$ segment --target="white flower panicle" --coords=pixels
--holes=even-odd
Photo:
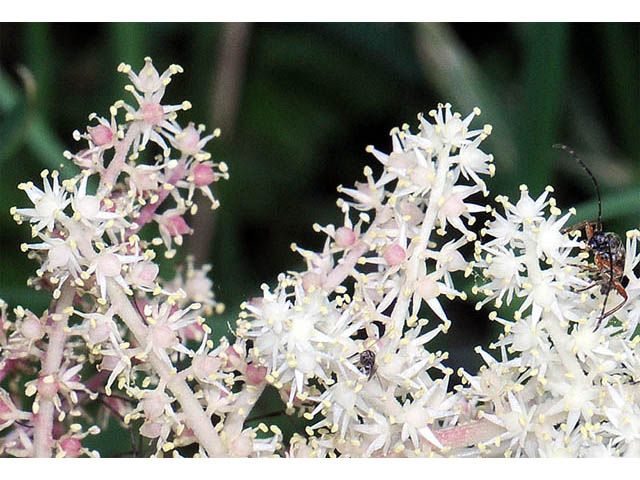
[[[371,167],[364,168],[365,181],[352,188],[337,188],[345,197],[337,202],[344,215],[344,225],[313,226],[328,237],[321,253],[292,246],[306,261],[307,271],[280,275],[276,289],[263,285],[264,297],[245,302],[236,333],[248,343],[250,359],[267,369],[266,380],[281,391],[290,412],[297,408],[311,423],[306,432],[314,439],[306,447],[316,453],[330,444],[330,453],[344,456],[429,455],[444,449],[435,432],[455,424],[460,414],[457,399],[447,391],[453,370],[444,365],[449,353],[429,350],[429,341],[448,330],[451,322],[441,303],[442,297],[467,299],[465,293],[455,288],[453,272],[471,273],[470,264],[459,251],[477,238],[471,229],[476,214],[487,210],[470,199],[487,189],[480,176],[493,173],[492,157],[478,148],[492,129],[488,126],[475,130],[469,127],[479,108],[463,119],[447,104],[430,113],[433,123],[420,115],[420,131],[414,135],[407,126],[391,131],[393,150],[389,155],[368,146],[367,150],[382,164],[378,176]]]
[[[585,250],[585,244],[575,239],[569,220],[573,210],[563,215],[549,195],[553,190],[550,186],[535,200],[530,197],[526,186],[521,186],[521,198],[514,205],[504,196],[497,198],[505,213],[493,212],[494,220],[488,222],[483,232],[485,240],[476,242],[476,268],[480,269],[486,281],[476,289],[487,297],[478,306],[493,302],[495,306],[516,304],[512,319],[502,318],[494,311],[489,317],[504,326],[504,332],[491,347],[499,351],[499,360],[483,352],[486,364],[476,376],[461,371],[467,387],[457,389],[478,412],[478,416],[498,429],[472,447],[474,454],[496,456],[637,456],[639,452],[636,400],[638,393],[637,346],[640,341],[637,332],[640,303],[638,292],[639,281],[634,271],[640,259],[637,229],[627,233],[625,275],[629,282],[626,288],[628,299],[618,311],[602,320],[602,304],[606,298],[610,305],[623,301],[612,287],[608,297],[601,287],[601,274]]]

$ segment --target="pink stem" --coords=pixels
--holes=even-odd
[[[52,321],[51,329],[49,333],[49,339],[40,375],[42,377],[55,374],[60,368],[62,362],[67,335],[65,331],[68,316],[63,312],[72,305],[75,294],[75,289],[69,282],[63,288],[60,296],[55,305],[55,314],[62,315],[61,319]],[[52,453],[53,437],[54,405],[52,400],[43,398],[40,402],[39,409],[34,421],[34,456],[49,458]]]
[[[344,281],[352,271],[358,259],[370,249],[369,245],[362,239],[358,244],[356,244],[348,254],[344,257],[342,262],[331,271],[324,282],[323,287],[326,291],[330,292]]]
[[[225,420],[223,431],[227,434],[229,439],[233,439],[240,435],[243,426],[246,419],[267,385],[265,381],[258,385],[245,384],[241,392],[234,394],[236,397],[236,401],[234,405],[234,409],[230,411]]]
[[[128,129],[124,139],[116,144],[115,149],[115,154],[108,167],[102,176],[99,190],[102,191],[113,186],[116,182],[125,164],[127,156],[133,142],[140,132],[137,124],[134,121]]]
[[[485,442],[503,433],[506,429],[484,419],[436,431],[433,433],[443,446],[453,448],[461,448],[475,445],[481,442]]]
[[[151,351],[148,358],[149,362],[176,398],[182,409],[186,423],[210,457],[220,457],[226,455],[218,434],[213,427],[210,419],[205,413],[200,403],[195,397],[193,392],[182,376],[167,364],[161,358]],[[110,279],[108,286],[109,296],[119,315],[132,333],[142,348],[146,347],[148,332],[147,328],[129,299],[124,293],[119,285]]]

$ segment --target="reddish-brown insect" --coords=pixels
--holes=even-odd
[[[585,221],[571,227],[565,231],[585,230],[586,238],[586,248],[593,253],[595,265],[581,265],[582,268],[590,274],[592,281],[590,285],[575,291],[580,292],[589,290],[599,285],[601,294],[605,295],[601,313],[596,324],[596,331],[600,326],[603,320],[616,312],[624,305],[628,298],[627,292],[622,284],[626,251],[621,239],[615,232],[603,232],[601,220],[602,214],[602,203],[598,184],[595,177],[590,170],[571,148],[562,144],[556,144],[552,146],[567,152],[580,164],[590,177],[594,185],[598,202],[598,218],[596,222],[590,221]],[[622,298],[621,302],[610,310],[606,309],[609,294],[614,288]]]

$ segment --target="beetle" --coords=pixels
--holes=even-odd
[[[597,221],[585,221],[563,230],[563,233],[570,231],[585,231],[586,237],[586,250],[593,252],[595,265],[581,265],[582,268],[590,273],[593,281],[590,285],[574,291],[581,292],[589,290],[594,287],[600,286],[600,293],[605,295],[601,313],[598,319],[595,329],[599,328],[603,320],[618,311],[626,303],[628,296],[622,282],[624,275],[624,267],[626,251],[620,236],[613,232],[604,232],[601,220],[602,216],[602,205],[599,186],[594,175],[573,149],[563,144],[554,144],[553,148],[566,151],[577,161],[590,177],[594,185],[598,203],[598,214]],[[614,288],[622,298],[621,302],[610,310],[606,309],[609,294]]]

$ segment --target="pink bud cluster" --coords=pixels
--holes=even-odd
[[[52,293],[52,306],[40,315],[18,306],[10,320],[7,304],[0,303],[0,377],[10,380],[0,392],[0,428],[11,431],[0,439],[0,453],[17,456],[98,456],[83,446],[85,436],[99,434],[101,427],[85,423],[92,408],[104,422],[113,417],[130,429],[139,418],[139,434],[154,441],[153,456],[180,455],[183,447],[200,456],[258,456],[273,453],[282,435],[273,429],[267,437],[257,429],[244,428],[244,420],[265,384],[265,369],[247,361],[243,347],[221,339],[214,345],[204,317],[222,313],[224,306],[215,300],[208,266],[197,268],[190,257],[171,280],[163,280],[155,260],[159,250],[169,259],[192,231],[188,216],[197,213],[196,191],[208,198],[213,209],[220,205],[211,188],[219,180],[229,178],[226,163],[214,161],[204,148],[220,131],[205,134],[205,126],[190,123],[184,128],[178,121],[179,113],[192,107],[187,100],[178,105],[165,105],[162,101],[167,86],[182,67],[173,64],[160,75],[148,57],[139,73],[124,63],[117,68],[132,82],[124,88],[134,97],[135,103],[115,102],[106,118],[91,113],[85,132],[74,131],[74,138],[86,145],[75,153],[65,152],[64,156],[80,168],[79,174],[63,180],[59,171],[42,171],[42,188],[29,181],[19,185],[33,206],[10,209],[17,223],[29,222],[34,243],[24,243],[21,249],[40,264],[29,284]],[[152,238],[142,237],[141,228],[149,224]],[[24,410],[28,397],[32,399],[30,410]]]

